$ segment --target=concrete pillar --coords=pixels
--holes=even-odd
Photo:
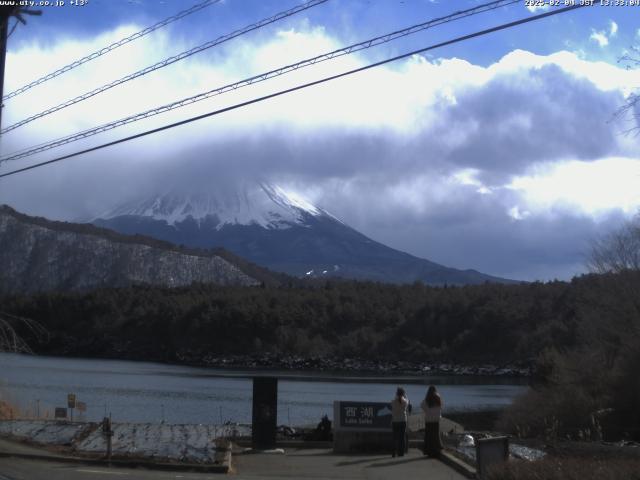
[[[277,412],[277,378],[271,377],[253,377],[253,384],[252,430],[252,447],[256,449],[274,449],[276,445]]]

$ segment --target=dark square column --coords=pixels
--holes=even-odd
[[[253,377],[253,384],[252,432],[252,447],[258,449],[271,449],[275,448],[276,442],[277,415],[277,378],[269,377]]]

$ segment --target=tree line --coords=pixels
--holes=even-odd
[[[38,353],[110,356],[175,361],[181,351],[199,352],[204,355],[261,354],[374,358],[417,362],[448,361],[459,363],[496,362],[531,362],[548,350],[564,351],[602,338],[602,329],[609,331],[613,349],[621,342],[612,331],[623,328],[625,308],[632,308],[619,300],[621,274],[585,275],[568,282],[531,283],[518,285],[489,284],[459,287],[431,287],[419,283],[401,286],[369,282],[335,281],[293,286],[225,287],[203,284],[174,289],[146,286],[97,290],[83,293],[44,293],[27,296],[13,295],[1,298],[4,311],[39,322],[51,333],[47,343],[39,342],[32,346]]]

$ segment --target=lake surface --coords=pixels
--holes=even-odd
[[[141,362],[32,356],[0,353],[0,399],[8,400],[30,415],[52,416],[55,407],[66,407],[68,393],[76,393],[77,400],[86,403],[87,409],[84,418],[90,421],[100,420],[105,414],[111,414],[114,422],[148,422],[220,424],[226,422],[251,423],[252,375],[272,375],[278,377],[278,424],[300,425],[317,423],[324,413],[332,417],[333,400],[391,401],[397,385],[403,385],[414,406],[418,406],[430,383],[437,384],[445,403],[445,411],[477,409],[508,405],[514,397],[526,391],[527,387],[512,379],[486,377],[474,378],[435,376],[413,377],[370,377],[304,373],[226,370]]]

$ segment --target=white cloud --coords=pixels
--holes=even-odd
[[[525,210],[525,211],[520,212],[520,207],[516,205],[509,209],[508,214],[510,217],[517,221],[525,219],[531,215],[531,212]]]
[[[609,44],[609,40],[605,31],[598,31],[592,30],[592,34],[590,36],[590,40],[595,41],[602,48],[603,48]]]
[[[615,21],[611,20],[609,22],[609,30],[600,30],[592,29],[592,32],[590,36],[590,40],[595,42],[602,48],[608,46],[611,38],[616,36],[619,29],[618,25]]]
[[[460,59],[440,59],[433,61],[417,56],[403,63],[380,68],[225,115],[224,129],[287,124],[298,130],[312,127],[385,128],[404,134],[418,131],[433,123],[440,114],[438,109],[457,104],[460,93],[480,88],[498,77],[521,75],[553,65],[574,76],[587,79],[603,90],[621,90],[626,93],[640,83],[640,72],[621,69],[613,65],[586,61],[569,52],[560,52],[546,57],[517,49],[486,69]],[[318,53],[336,48],[338,43],[320,27],[303,31],[289,30],[280,32],[270,41],[257,45],[251,42],[239,42],[230,50],[195,57],[126,84],[8,134],[2,151],[83,129],[191,95],[309,56],[309,52]],[[161,32],[128,45],[121,55],[107,55],[61,77],[59,82],[49,82],[7,102],[3,116],[5,125],[89,90],[178,51],[183,47]],[[132,25],[101,36],[92,42],[74,42],[70,40],[46,46],[33,46],[19,52],[9,51],[5,89],[9,91],[54,68],[138,28]],[[366,64],[367,60],[361,55],[347,56],[209,100],[137,125],[156,125],[234,103]],[[518,122],[530,121],[526,116],[519,116]]]
[[[516,177],[507,188],[513,189],[520,194],[530,210],[545,214],[560,208],[570,211],[580,211],[595,217],[617,209],[631,215],[640,209],[640,158],[619,158],[613,157],[591,162],[566,161],[550,166],[533,168],[527,175]]]
[[[535,5],[527,6],[526,8],[531,12],[541,11],[545,11],[549,9],[551,5],[547,4],[543,4],[545,5]]]

